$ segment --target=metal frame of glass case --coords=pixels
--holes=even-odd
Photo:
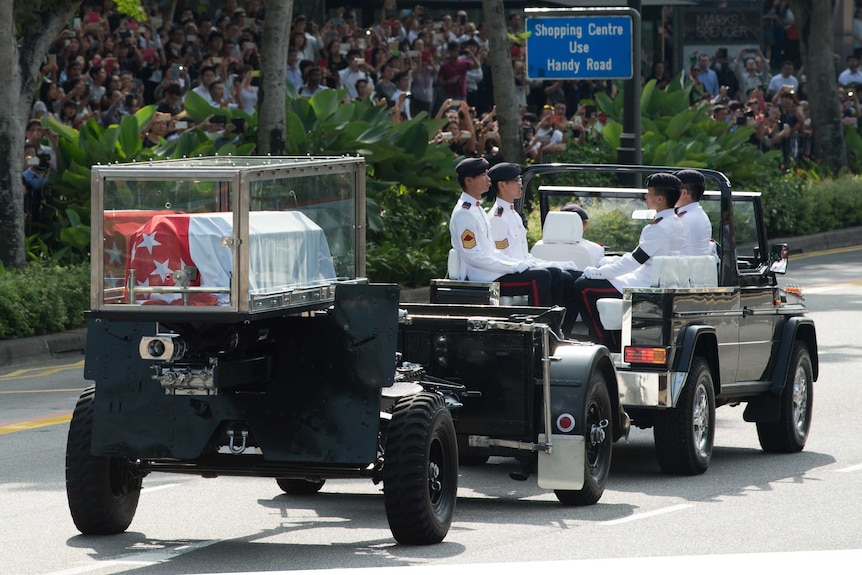
[[[91,314],[99,315],[193,317],[203,314],[254,314],[315,309],[333,302],[336,284],[365,282],[365,163],[362,157],[215,157],[97,166],[91,170]],[[212,269],[214,258],[221,267],[217,271],[228,285],[206,284],[198,265],[172,253],[168,259],[157,261],[152,246],[167,250],[151,226],[157,221],[176,231],[172,247],[182,246],[185,254],[192,253],[192,242],[206,229],[204,248],[197,251]],[[149,274],[135,267],[137,258],[147,249],[157,271]]]

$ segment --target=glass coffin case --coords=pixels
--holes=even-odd
[[[148,312],[194,314],[207,312],[253,314],[278,310],[306,310],[332,301],[337,283],[358,281],[364,276],[365,164],[361,157],[205,157],[189,159],[92,167],[92,255],[91,310],[140,314]]]

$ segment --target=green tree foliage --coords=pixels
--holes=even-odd
[[[439,233],[439,225],[447,221],[448,211],[459,188],[454,177],[455,159],[448,146],[428,143],[443,121],[428,119],[424,113],[408,121],[393,123],[389,109],[363,101],[343,102],[343,91],[325,90],[309,98],[289,93],[286,102],[288,134],[286,149],[287,155],[362,155],[367,163],[367,217],[369,229],[369,270],[378,270],[385,279],[395,280],[403,275],[421,281],[436,274],[444,260],[448,238]],[[87,260],[89,251],[90,193],[90,165],[215,155],[250,155],[254,150],[257,128],[257,113],[250,117],[241,110],[215,109],[195,93],[189,92],[186,97],[186,109],[189,117],[199,125],[215,114],[225,115],[229,126],[234,119],[244,119],[248,127],[235,143],[220,145],[200,128],[183,133],[178,139],[160,142],[152,148],[143,147],[141,133],[156,111],[154,106],[144,107],[135,114],[124,117],[119,125],[102,127],[92,119],[76,130],[49,118],[42,121],[45,125],[59,134],[57,171],[51,173],[49,180],[52,195],[45,205],[43,222],[28,243],[29,258],[35,260],[50,255],[55,261],[73,263]],[[401,261],[397,261],[396,251],[374,250],[390,243],[404,244]]]
[[[0,274],[0,339],[18,338],[64,331],[84,325],[83,310],[87,309],[89,301],[89,265],[60,266],[47,262],[29,264],[21,270]]]
[[[777,151],[762,153],[748,142],[754,128],[742,127],[730,132],[728,124],[711,119],[706,102],[690,105],[692,82],[683,83],[679,74],[665,89],[656,89],[654,81],[647,82],[642,91],[641,98],[643,163],[647,165],[689,167],[716,169],[725,173],[733,180],[746,179],[762,171],[764,162],[777,164],[781,154]],[[621,93],[613,101],[607,94],[599,93],[595,96],[597,107],[608,115],[608,122],[601,134],[614,149],[619,147],[620,136],[622,132],[623,98]]]

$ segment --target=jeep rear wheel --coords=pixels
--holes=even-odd
[[[74,410],[68,434],[66,457],[66,490],[71,515],[78,530],[85,535],[100,535],[122,533],[128,528],[136,512],[142,483],[142,476],[134,468],[133,462],[124,458],[95,456],[91,452],[95,390],[92,386],[82,394]]]
[[[432,393],[423,392],[402,399],[394,406],[385,444],[383,474],[385,508],[391,531],[398,542],[404,544],[426,545],[441,542],[448,532],[453,517],[457,494],[458,470],[458,449],[453,421],[442,397]]]
[[[602,495],[606,485],[611,463],[613,438],[609,427],[613,423],[610,398],[606,382],[600,371],[596,370],[591,378],[590,387],[586,396],[583,419],[585,428],[585,436],[586,449],[584,465],[584,481],[583,488],[579,490],[555,490],[555,495],[562,504],[582,506],[596,504]]]
[[[779,401],[779,419],[775,422],[756,422],[759,441],[763,450],[767,452],[792,453],[801,451],[806,443],[811,421],[813,401],[813,372],[810,354],[806,346],[801,341],[795,341],[786,380]]]
[[[322,488],[325,483],[325,479],[314,480],[285,478],[276,478],[277,483],[284,493],[294,495],[312,495],[318,493]]]
[[[693,357],[690,370],[676,407],[655,415],[654,435],[659,465],[664,473],[680,475],[695,475],[704,473],[710,464],[714,440],[715,400],[713,379],[709,365],[703,357]]]

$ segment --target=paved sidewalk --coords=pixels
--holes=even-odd
[[[13,340],[0,340],[0,368],[13,366],[70,356],[74,354],[83,354],[86,337],[86,329],[78,329],[63,333]],[[791,254],[808,253],[825,250],[859,245],[862,234],[862,227],[858,227],[802,237],[770,239],[770,244],[788,243]],[[411,289],[403,289],[401,298],[402,302],[429,302],[429,287]]]

